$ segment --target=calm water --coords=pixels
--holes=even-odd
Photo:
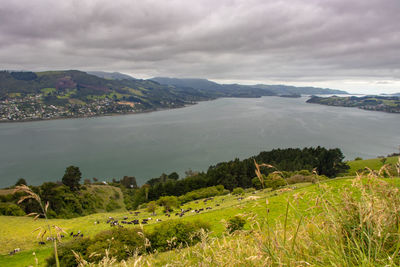
[[[19,177],[23,177],[31,184],[40,184],[45,181],[53,181],[60,180],[66,167],[70,165],[80,166],[84,178],[96,177],[109,180],[114,177],[119,179],[125,175],[135,176],[140,184],[153,177],[157,177],[163,172],[169,173],[173,171],[183,174],[185,170],[206,170],[209,165],[236,158],[242,158],[257,154],[261,151],[276,148],[313,146],[340,147],[349,160],[357,156],[368,158],[396,152],[400,142],[400,115],[366,111],[353,108],[332,107],[305,103],[306,98],[296,98],[263,97],[258,99],[239,99],[231,98],[205,102],[185,108],[144,114],[80,119],[59,120],[23,123],[0,124],[0,188],[14,184]]]

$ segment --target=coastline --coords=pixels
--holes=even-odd
[[[119,116],[128,115],[140,114],[156,112],[183,108],[198,104],[198,103],[203,101],[199,101],[191,104],[186,104],[180,107],[168,108],[162,108],[152,109],[140,111],[133,112],[119,113],[113,113],[103,114],[88,116],[82,116],[60,117],[48,118],[42,119],[44,118],[36,119],[27,119],[11,121],[0,120],[0,123],[22,123],[37,122],[48,121],[57,120],[78,119],[90,118],[105,117]],[[210,101],[215,99],[211,99],[209,100],[203,100],[206,101]]]

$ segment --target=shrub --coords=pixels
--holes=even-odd
[[[159,205],[163,206],[165,209],[166,210],[170,210],[174,207],[178,207],[179,206],[179,202],[177,197],[175,196],[166,196],[159,198],[156,203]]]
[[[120,209],[121,207],[115,200],[111,199],[110,199],[109,203],[106,206],[106,211],[109,212],[114,211],[112,210]]]
[[[83,258],[88,259],[88,256],[86,251],[88,246],[91,244],[91,240],[88,238],[78,238],[71,241],[63,243],[60,243],[57,248],[58,258],[59,258],[60,266],[78,266],[78,262],[77,264],[75,257],[72,252],[73,251],[82,255]],[[56,266],[55,258],[54,256],[54,252],[50,257],[46,259],[47,266],[51,267]]]
[[[236,187],[238,188],[234,188],[232,192],[233,195],[240,195],[244,194],[244,189],[240,187]]]
[[[302,170],[294,172],[299,175],[306,176],[310,176],[313,174],[308,170]]]
[[[308,182],[315,183],[319,181],[324,179],[323,177],[311,176],[312,175],[306,176],[298,174],[295,175],[285,180],[289,184],[303,183]]]
[[[72,252],[73,251],[81,255],[83,259],[88,260],[92,262],[96,262],[102,259],[105,255],[105,250],[107,249],[111,257],[115,257],[119,261],[126,259],[136,253],[141,254],[145,252],[144,244],[145,244],[144,236],[141,230],[137,228],[132,229],[120,228],[114,228],[114,229],[101,232],[92,238],[77,238],[65,243],[60,243],[57,250],[60,263],[60,266],[79,266]],[[46,260],[47,262],[48,266],[55,266],[54,254]]]
[[[246,220],[240,216],[238,215],[235,216],[229,219],[226,227],[228,232],[231,233],[232,233],[238,230],[242,230],[243,229],[246,222]]]
[[[25,213],[18,205],[11,203],[0,203],[0,215],[13,216],[24,216],[25,214]]]
[[[130,256],[137,254],[139,255],[145,252],[144,244],[145,244],[144,236],[141,230],[137,228],[132,229],[120,228],[114,228],[114,229],[102,232],[98,234],[91,240],[91,244],[87,248],[87,255],[96,254],[95,256],[92,256],[91,260],[98,261],[102,259],[105,255],[105,250],[108,249],[109,251],[109,255],[116,258],[119,261],[126,259]]]
[[[254,177],[252,180],[252,185],[258,190],[263,188],[259,178],[258,177]],[[264,175],[263,175],[264,177],[266,176]]]
[[[210,228],[209,224],[201,221],[186,222],[181,220],[179,221],[168,221],[163,223],[156,226],[151,234],[149,234],[149,237],[152,249],[156,249],[159,251],[163,251],[167,250],[181,246],[192,245],[200,241],[199,231],[202,229],[208,231]]]
[[[155,201],[152,201],[148,203],[147,206],[147,211],[153,214],[155,214],[156,208],[157,210],[157,205]]]
[[[256,191],[256,189],[251,187],[252,188],[248,188],[244,190],[246,194],[247,193],[251,193],[255,191]]]
[[[272,188],[272,190],[274,190],[278,188],[286,185],[287,183],[282,177],[277,174],[272,173],[270,174],[269,174],[267,178],[266,178],[264,182],[265,188]]]
[[[227,195],[231,192],[227,189],[224,189],[221,194],[222,195]]]
[[[217,186],[215,186],[198,189],[187,193],[184,195],[178,197],[178,199],[181,204],[189,202],[194,200],[211,197],[225,194],[225,190],[222,184]]]

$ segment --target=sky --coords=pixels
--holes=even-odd
[[[222,83],[257,84],[282,84],[302,86],[314,86],[346,90],[352,93],[389,93],[400,92],[400,0],[230,0],[66,0],[62,1],[46,0],[0,0],[0,69],[35,71],[77,69],[87,71],[115,71],[125,73],[137,78],[150,78],[155,76],[189,78],[205,78]]]

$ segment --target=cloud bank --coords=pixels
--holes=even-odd
[[[119,71],[138,77],[167,76],[178,77],[201,77],[221,81],[281,83],[331,85],[359,87],[363,84],[383,91],[387,89],[400,91],[400,25],[398,17],[400,6],[400,0],[306,0],[276,1],[262,0],[203,0],[199,1],[185,0],[158,1],[152,0],[133,1],[129,0],[102,1],[82,0],[61,1],[47,0],[15,0],[3,2],[0,6],[0,68],[32,70],[69,69]]]

